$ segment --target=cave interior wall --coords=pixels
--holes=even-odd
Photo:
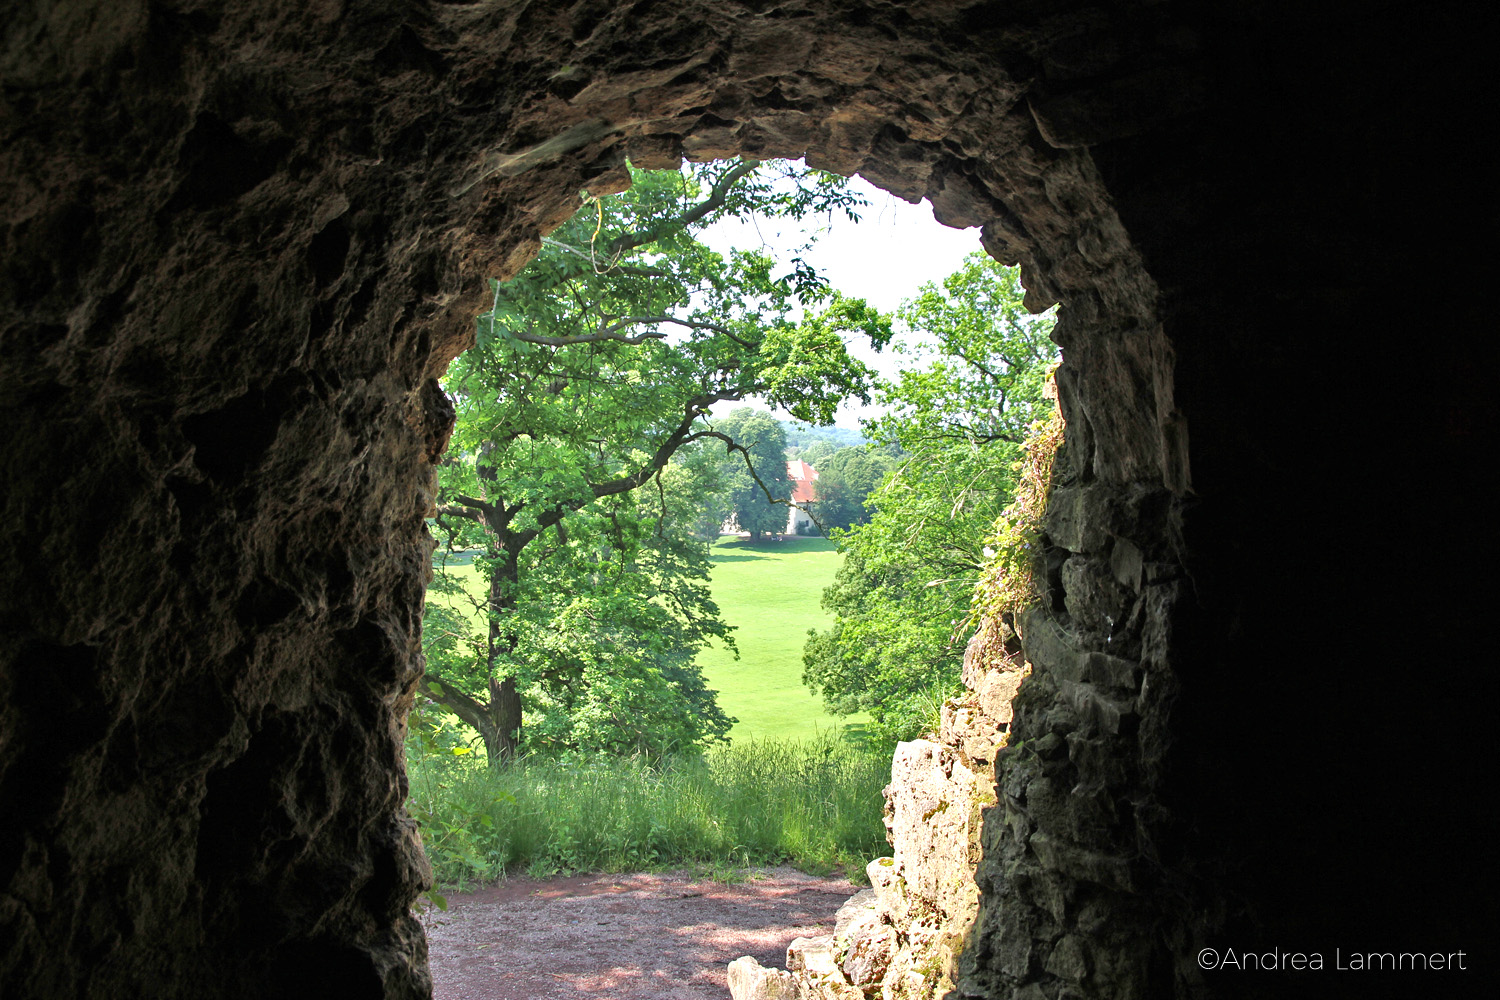
[[[426,995],[425,942],[407,909],[427,876],[404,799],[400,738],[421,668],[417,635],[429,542],[422,522],[453,413],[433,380],[468,340],[486,277],[513,275],[587,188],[618,188],[625,155],[644,167],[731,155],[796,156],[930,202],[943,223],[980,226],[991,254],[1021,264],[1032,307],[1060,302],[1061,390],[1069,431],[1044,549],[1045,602],[1024,623],[1035,676],[1023,691],[979,870],[983,905],[960,986],[973,997],[1237,995],[1255,984],[1203,976],[1191,963],[1201,943],[1298,946],[1446,947],[1495,904],[1462,869],[1494,832],[1469,783],[1486,758],[1480,712],[1495,684],[1478,644],[1484,591],[1471,582],[1493,551],[1493,404],[1479,356],[1491,318],[1480,294],[1494,261],[1472,239],[1489,206],[1469,112],[1491,90],[1479,49],[1488,27],[1460,6],[1134,3],[606,3],[306,4],[25,5],[7,26],[0,114],[4,263],[0,275],[0,418],[6,428],[0,667],[0,991],[9,996]]]

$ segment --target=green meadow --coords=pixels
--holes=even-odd
[[[726,535],[712,547],[712,594],[729,624],[737,627],[734,636],[740,655],[738,659],[717,644],[699,653],[698,662],[725,712],[739,721],[731,732],[732,740],[805,739],[836,730],[856,735],[864,732],[867,715],[836,717],[825,712],[820,697],[812,696],[802,684],[802,648],[809,628],[826,629],[830,617],[820,608],[821,591],[832,582],[840,561],[834,543],[822,538],[802,537],[755,542]],[[480,593],[481,583],[476,569],[461,558],[449,568],[460,575],[470,593]]]
[[[719,691],[719,705],[739,722],[731,732],[732,740],[805,738],[834,729],[862,733],[867,716],[834,717],[825,712],[820,697],[812,696],[802,684],[802,650],[809,628],[827,628],[830,617],[819,607],[822,590],[833,582],[840,558],[832,541],[812,536],[754,542],[727,535],[713,546],[712,595],[731,626],[740,654],[738,661],[722,647],[713,646],[697,656],[710,687]]]

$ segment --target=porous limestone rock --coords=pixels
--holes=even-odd
[[[896,932],[893,928],[885,926],[875,919],[861,923],[844,938],[845,945],[841,968],[846,979],[854,986],[865,989],[881,983],[891,963],[895,947]]]
[[[967,754],[965,747],[1004,745],[1003,724],[982,709],[973,690],[964,699],[943,705],[940,739],[899,743],[893,755],[891,780],[886,789],[885,821],[894,856],[872,860],[865,869],[872,886],[852,896],[838,909],[833,935],[796,939],[788,949],[787,965],[802,1000],[932,1000],[954,987],[959,955],[979,909],[974,870],[979,859],[983,810],[994,803],[992,769]],[[1018,674],[1017,668],[1006,661],[996,668],[975,667],[966,671],[965,677],[981,688],[993,673]]]
[[[786,961],[788,971],[804,973],[808,978],[829,978],[839,975],[839,966],[835,951],[835,935],[819,935],[811,937],[798,937],[788,946]]]
[[[870,919],[877,909],[877,895],[874,887],[858,891],[847,899],[840,907],[835,916],[835,936],[846,936],[851,928]]]
[[[909,900],[920,910],[952,914],[970,906],[969,897],[978,898],[972,874],[979,852],[980,816],[975,804],[981,797],[981,777],[964,764],[955,749],[935,742],[922,740],[898,744],[894,753],[891,782],[886,791],[887,809],[896,874],[906,885]]]
[[[896,869],[895,859],[890,856],[873,860],[867,865],[866,872],[876,896],[876,909],[884,923],[900,926],[908,920],[910,912],[905,881],[901,878]]]
[[[733,1000],[797,1000],[796,986],[790,973],[777,969],[769,969],[760,965],[753,956],[743,956],[728,965],[728,984]]]

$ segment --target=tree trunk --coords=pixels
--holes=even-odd
[[[514,759],[518,747],[522,718],[521,700],[514,677],[507,677],[498,682],[492,677],[489,683],[489,703],[485,708],[483,724],[478,728],[485,748],[489,764],[493,767]]]
[[[459,719],[479,733],[485,748],[489,764],[494,767],[514,757],[518,746],[521,720],[521,700],[513,677],[500,681],[491,680],[488,685],[488,700],[480,701],[438,677],[431,681],[437,690],[430,690],[428,697],[455,714]]]
[[[512,630],[502,626],[515,611],[519,553],[507,544],[502,547],[503,558],[493,565],[489,581],[489,622],[487,651],[489,674],[488,686],[489,700],[485,713],[488,724],[481,732],[490,765],[495,766],[513,759],[518,748],[522,721],[522,706],[515,676],[498,677],[497,660],[514,652],[519,639]]]

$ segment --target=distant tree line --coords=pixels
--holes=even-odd
[[[871,444],[858,432],[842,427],[807,428],[792,421],[777,420],[768,412],[744,406],[713,422],[714,426],[747,445],[749,461],[727,461],[722,471],[723,493],[708,499],[711,513],[702,523],[716,533],[721,525],[732,522],[754,538],[785,531],[794,488],[786,473],[787,463],[800,459],[816,470],[815,500],[803,506],[820,532],[848,528],[869,519],[865,500],[899,464],[900,446]],[[789,443],[794,439],[804,442],[800,446]],[[835,445],[835,440],[853,443]]]
[[[782,421],[786,438],[789,457],[813,462],[806,454],[821,443],[823,453],[830,453],[841,448],[864,445],[868,440],[860,430],[839,426],[816,427],[793,421]]]

